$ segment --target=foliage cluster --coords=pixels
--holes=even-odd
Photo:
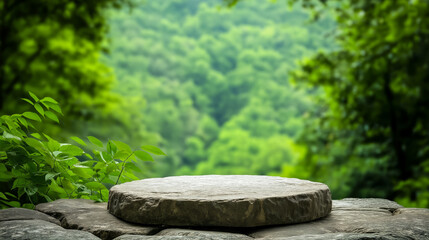
[[[105,13],[107,9],[118,9],[133,4],[132,0],[65,1],[61,0],[40,1],[35,0],[27,1],[0,1],[0,114],[11,114],[24,111],[25,106],[14,100],[26,95],[27,90],[41,96],[49,96],[61,102],[64,113],[68,117],[63,120],[61,128],[51,122],[44,122],[43,131],[64,141],[68,136],[76,134],[80,136],[94,135],[104,141],[110,136],[125,142],[152,142],[156,145],[156,139],[148,135],[143,125],[139,123],[143,117],[139,112],[133,111],[128,103],[144,106],[145,102],[119,96],[111,92],[112,85],[115,81],[112,71],[108,66],[99,61],[100,56],[107,51],[108,42],[106,36],[108,29],[107,18]],[[114,124],[119,128],[110,128]]]
[[[334,46],[326,35],[334,26],[333,19],[325,18],[314,24],[305,24],[310,16],[306,11],[298,7],[288,11],[286,4],[273,4],[268,1],[242,1],[235,9],[217,8],[221,1],[175,0],[171,1],[149,1],[133,9],[132,15],[125,11],[110,13],[112,48],[110,54],[104,57],[105,63],[115,69],[118,83],[113,90],[119,94],[143,100],[147,105],[134,107],[144,115],[143,122],[149,131],[158,134],[161,144],[169,149],[169,156],[158,162],[152,176],[161,176],[183,174],[280,174],[284,167],[291,166],[305,152],[305,148],[297,146],[293,141],[303,128],[303,118],[313,106],[309,96],[313,91],[295,88],[288,83],[287,72],[296,66],[295,60],[312,55],[319,49],[330,49]]]
[[[60,143],[46,134],[41,132],[36,123],[49,119],[59,124],[58,115],[63,113],[57,101],[49,97],[39,98],[34,94],[30,92],[31,99],[23,99],[34,107],[35,111],[27,111],[21,114],[3,115],[0,119],[0,180],[1,184],[0,191],[0,208],[9,207],[20,207],[33,208],[35,204],[62,198],[86,198],[101,201],[107,201],[108,195],[108,187],[119,183],[138,179],[134,173],[141,170],[135,165],[135,161],[154,161],[150,154],[165,155],[161,150],[153,146],[147,145],[142,146],[140,150],[133,150],[123,142],[110,140],[105,145],[98,139],[92,136],[87,137],[87,142],[77,137],[70,137],[77,143],[88,148],[89,143],[92,150],[91,154],[87,153],[80,147],[66,143]]]
[[[325,1],[327,9],[333,9],[338,24],[336,38],[340,48],[330,53],[320,53],[313,57],[303,61],[299,70],[294,71],[293,77],[296,82],[323,87],[325,95],[318,103],[326,108],[313,113],[301,141],[309,147],[308,155],[299,163],[303,177],[330,183],[333,192],[340,192],[346,196],[373,197],[388,197],[408,206],[429,207],[429,113],[427,109],[429,101],[429,56],[427,52],[429,43],[429,2],[417,0],[409,1],[401,0],[387,1]]]

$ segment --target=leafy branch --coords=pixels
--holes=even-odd
[[[71,139],[80,145],[92,150],[91,154],[84,151],[81,147],[67,143],[61,143],[41,131],[33,123],[49,120],[59,123],[58,115],[64,115],[57,101],[49,97],[39,98],[34,94],[29,92],[31,99],[27,98],[21,99],[33,106],[35,111],[28,111],[21,114],[6,115],[0,116],[0,180],[2,184],[0,188],[0,208],[11,207],[20,207],[33,208],[35,204],[62,198],[85,198],[100,201],[106,201],[108,197],[108,187],[119,183],[138,179],[134,173],[142,170],[135,163],[139,161],[154,161],[151,154],[160,155],[166,155],[163,151],[154,146],[146,145],[137,150],[132,151],[129,145],[122,142],[109,140],[105,146],[97,137],[87,136],[87,142],[78,137],[71,137]]]

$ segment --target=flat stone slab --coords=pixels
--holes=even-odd
[[[255,238],[272,239],[286,239],[352,239],[429,239],[429,209],[424,209],[404,208],[400,205],[394,202],[384,199],[346,199],[342,200],[334,200],[332,213],[327,217],[319,220],[301,224],[285,226],[272,227],[258,230],[249,235]]]
[[[318,235],[311,234],[307,234],[298,236],[290,237],[286,237],[266,238],[262,238],[265,240],[396,240],[401,239],[403,238],[398,238],[394,236],[375,234],[350,233],[328,233],[324,234],[316,234]]]
[[[183,176],[147,179],[130,182],[114,186],[110,190],[108,208],[109,212],[118,217],[130,222],[145,224],[176,226],[200,226],[209,227],[213,226],[228,227],[250,227],[298,223],[310,221],[326,216],[330,213],[332,206],[331,194],[329,188],[324,184],[296,179],[265,176],[233,175],[209,175],[205,176]]]
[[[319,220],[301,224],[273,227],[260,230],[250,234],[253,238],[268,238],[291,237],[295,237],[305,235],[316,235],[329,233],[348,232],[348,229],[353,226],[359,227],[363,224],[374,219],[378,219],[381,220],[386,219],[392,216],[392,214],[386,210],[385,212],[375,211],[349,211],[333,210],[329,216]]]
[[[22,208],[10,208],[8,209],[4,209],[0,210],[0,222],[4,221],[19,220],[42,220],[50,222],[59,225],[61,225],[59,220],[48,215],[35,210],[33,210]]]
[[[160,232],[153,236],[129,235],[122,235],[114,240],[146,240],[144,239],[151,240],[177,240],[181,239],[198,240],[253,240],[253,238],[243,234],[235,233],[224,232],[214,231],[209,231],[186,229],[179,229],[174,228],[170,229],[166,229]]]
[[[240,240],[252,240],[253,238],[243,234],[226,232],[214,231],[209,231],[197,230],[187,229],[169,228],[171,229],[167,229],[163,230],[155,235],[156,236],[169,236],[173,237],[178,236],[192,238],[211,239],[215,240],[216,239]]]
[[[346,199],[338,200],[333,200],[332,204],[333,210],[361,210],[359,211],[370,210],[381,209],[388,210],[392,212],[397,209],[399,208],[403,208],[403,206],[402,206],[397,203],[396,202],[385,199],[375,198],[344,198]]]
[[[114,239],[115,240],[207,240],[207,238],[195,237],[176,236],[151,236],[133,235],[123,235],[119,237]],[[209,238],[208,240],[213,240]]]
[[[107,210],[107,203],[95,203],[94,201],[85,199],[61,199],[52,202],[39,204],[36,207],[37,210],[58,218],[61,220],[61,226],[68,229],[77,229],[89,232],[97,236],[102,239],[111,239],[126,234],[145,235],[159,232],[161,229],[150,226],[143,226],[129,223],[121,220],[110,214]]]
[[[37,211],[25,209],[8,209],[0,210],[0,240],[7,239],[65,240],[70,239],[99,239],[134,240],[180,240],[184,239],[195,240],[202,240],[206,239],[217,240],[223,239],[236,240],[240,239],[289,240],[311,239],[316,240],[360,240],[375,239],[382,240],[405,239],[429,239],[429,209],[404,208],[396,203],[385,199],[352,199],[334,200],[332,204],[332,212],[326,217],[314,221],[291,225],[248,228],[203,227],[187,228],[171,228],[163,229],[136,225],[125,222],[109,214],[104,203],[95,203],[89,200],[64,199],[49,203],[37,205],[37,209],[45,211],[62,219],[63,227],[80,229],[78,230],[70,230],[60,227],[57,220]]]
[[[0,222],[0,240],[26,240],[30,239],[35,240],[74,240],[78,239],[87,240],[98,240],[101,239],[88,232],[76,230],[68,230],[61,227],[53,223],[41,220],[13,220],[7,221]]]

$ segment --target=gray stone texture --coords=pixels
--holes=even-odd
[[[11,239],[61,240],[82,239],[100,239],[93,234],[99,234],[103,239],[132,240],[179,240],[186,239],[195,240],[210,239],[214,240],[225,239],[240,239],[247,240],[252,238],[256,239],[289,240],[302,240],[306,239],[315,240],[359,240],[378,239],[382,240],[405,239],[425,240],[429,238],[429,209],[404,208],[394,202],[383,199],[346,199],[333,201],[333,208],[331,214],[325,218],[300,224],[271,227],[243,228],[222,228],[224,227],[198,229],[176,228],[158,229],[145,226],[140,226],[129,224],[112,216],[107,212],[105,203],[95,203],[89,200],[70,200],[58,200],[51,203],[38,205],[37,209],[45,211],[62,219],[63,227],[68,228],[76,228],[80,230],[69,230],[59,226],[57,221],[37,211],[25,209],[6,209],[0,210],[0,240]],[[133,232],[133,235],[124,233]],[[134,226],[128,230],[129,225]],[[101,229],[97,233],[96,229]],[[147,232],[147,228],[152,230]]]
[[[429,239],[429,209],[419,209],[403,208],[394,202],[383,199],[346,199],[344,200],[333,201],[333,210],[328,217],[312,222],[295,225],[267,228],[253,232],[249,235],[256,238],[273,239]]]
[[[9,221],[4,221],[0,222],[0,240],[67,240],[74,240],[78,239],[85,240],[95,240],[99,239],[99,238],[90,233],[84,231],[72,230],[68,230],[61,227],[53,223],[41,220],[13,220]]]
[[[146,235],[154,232],[158,232],[160,229],[148,226],[143,226],[125,222],[108,213],[106,203],[96,203],[92,200],[80,199],[63,199],[52,202],[40,204],[36,206],[37,210],[56,217],[60,219],[62,227],[70,229],[77,229],[90,232],[102,239],[112,239],[121,235],[126,234]]]
[[[236,175],[211,175],[207,176],[184,176],[146,179],[117,185],[110,189],[108,209],[110,213],[124,220],[136,223],[175,226],[203,226],[208,227],[212,226],[229,227],[251,227],[284,224],[299,223],[315,220],[328,215],[331,210],[331,194],[329,188],[324,184],[301,180],[277,177]]]
[[[332,204],[333,210],[344,210],[349,209],[360,210],[364,210],[368,209],[372,210],[377,209],[381,209],[388,210],[393,212],[395,210],[403,207],[397,203],[396,202],[385,199],[373,198],[344,198],[346,199],[338,200],[333,200]]]
[[[22,208],[8,208],[10,209],[6,209],[0,210],[0,222],[4,221],[19,220],[42,220],[50,222],[59,225],[61,225],[59,220],[41,212],[33,210]]]
[[[190,239],[193,240],[205,240],[203,239],[210,240],[252,240],[253,238],[243,234],[226,232],[212,231],[195,230],[189,229],[182,229],[172,228],[170,229],[166,229],[153,236],[140,236],[124,235],[115,239],[116,240],[136,240],[143,239],[158,240],[156,239],[163,240]]]
[[[185,229],[172,228],[168,229],[165,229],[155,235],[158,236],[179,236],[195,238],[213,239],[214,240],[218,239],[239,240],[249,240],[254,239],[248,236],[243,234],[226,232],[212,231],[195,230],[189,229]]]
[[[178,236],[151,236],[133,235],[123,235],[119,237],[114,239],[115,240],[188,240],[186,239],[193,240],[203,240],[207,238],[192,237]]]
[[[378,234],[373,234],[351,233],[327,233],[325,234],[314,234],[316,235],[311,234],[289,237],[264,238],[262,239],[267,240],[393,240],[404,239],[402,238],[398,238],[394,236],[390,236],[386,235],[385,236]]]

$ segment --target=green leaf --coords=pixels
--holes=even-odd
[[[55,192],[62,194],[62,193],[66,193],[64,189],[57,184],[58,179],[57,181],[51,181],[51,184],[49,185],[49,189]]]
[[[42,136],[38,133],[32,133],[31,136],[34,136],[32,137],[39,139],[37,140],[42,140]]]
[[[89,136],[87,137],[90,142],[97,146],[101,147],[101,148],[103,147],[103,143],[98,139],[97,138],[92,136]]]
[[[6,195],[1,192],[0,193],[0,198],[7,200],[8,200],[6,196]]]
[[[111,156],[109,153],[108,153],[104,151],[100,154],[102,154],[102,158],[103,158],[105,162],[109,162],[109,161],[113,160],[112,154]]]
[[[21,141],[21,138],[18,137],[5,131],[3,133],[3,138],[6,139],[14,139],[20,141]]]
[[[31,92],[29,92],[29,94],[37,103],[39,100],[39,99],[36,95]]]
[[[46,182],[49,181],[60,174],[61,173],[47,173],[45,176],[45,180]]]
[[[59,150],[60,146],[61,146],[60,143],[55,140],[51,138],[49,138],[49,140],[47,144],[48,149],[52,152]]]
[[[33,105],[35,106],[34,107],[39,114],[43,116],[44,116],[45,112],[42,106],[38,103],[37,103]]]
[[[61,145],[58,150],[65,154],[72,156],[79,156],[83,154],[85,152],[82,149],[76,146],[67,144],[65,145]]]
[[[17,197],[13,194],[8,192],[5,192],[5,196],[6,195],[10,197],[15,198]]]
[[[106,167],[106,163],[104,162],[100,162],[102,161],[98,162],[97,163],[97,164],[92,168],[96,170],[104,169]]]
[[[48,97],[45,97],[39,101],[43,102],[47,102],[55,104],[58,104],[58,102],[52,98]]]
[[[26,187],[29,182],[24,178],[17,178],[13,183],[13,185],[11,189],[19,188],[24,187]]]
[[[113,157],[115,159],[119,159],[123,161],[128,157],[129,157],[131,153],[130,153],[123,151],[118,151],[118,153],[117,151]]]
[[[24,186],[17,188],[18,190],[18,199],[22,197],[26,192],[25,191],[25,186]]]
[[[58,118],[54,113],[50,111],[46,111],[45,114],[45,116],[54,121],[58,123],[59,123],[59,119]]]
[[[33,206],[35,205],[30,203],[26,203],[22,205],[22,208],[33,209],[34,209],[35,206]]]
[[[43,144],[39,141],[35,139],[31,138],[28,138],[24,139],[25,142],[26,143],[30,146],[34,148],[40,152],[43,153],[45,152],[45,148]]]
[[[52,200],[49,196],[40,192],[38,193],[46,199],[46,201],[51,202]]]
[[[4,163],[0,163],[0,172],[7,172],[7,169]]]
[[[76,136],[73,136],[69,138],[81,145],[86,146],[88,145],[83,141],[83,140]]]
[[[74,165],[74,168],[71,169],[71,171],[80,177],[85,178],[90,178],[94,175],[94,171],[90,168],[86,166],[78,165]]]
[[[4,151],[0,151],[0,160],[6,160],[7,158],[7,153]],[[1,166],[3,165],[4,167],[4,164],[0,164],[0,173],[2,171]]]
[[[98,182],[89,182],[85,184],[85,186],[92,190],[98,191],[99,190],[106,189],[106,188],[102,183]]]
[[[142,170],[133,162],[128,162],[125,164],[125,168],[127,171],[131,169],[132,170],[136,172],[140,172]]]
[[[113,142],[114,141],[108,141],[107,146],[107,150],[109,154],[113,156],[117,151],[118,150],[116,146]]]
[[[33,120],[41,122],[41,118],[36,113],[30,112],[24,112],[22,115],[27,118]]]
[[[26,120],[24,119],[26,118],[19,117],[18,120],[21,124],[27,128],[28,128],[28,124]]]
[[[59,105],[49,102],[44,102],[44,105],[46,105],[50,108],[59,113],[62,115],[63,115],[61,108],[60,109]]]
[[[106,169],[106,173],[109,174],[116,169],[117,170],[119,170],[118,165],[117,167],[116,162],[113,161],[109,163]]]
[[[12,174],[16,177],[20,177],[25,178],[26,176],[25,172],[24,174],[24,169],[20,168],[13,168],[12,170]]]
[[[166,155],[163,151],[156,147],[151,145],[143,145],[141,148],[141,149],[153,154],[158,155]]]
[[[19,202],[17,201],[11,201],[6,203],[11,206],[16,208],[20,208],[21,206]]]
[[[71,181],[67,179],[63,179],[61,182],[62,185],[64,189],[68,191],[69,192],[74,191],[74,190],[76,187]]]
[[[153,157],[148,153],[140,150],[135,151],[134,153],[138,159],[142,160],[143,161],[154,161]]]
[[[37,131],[38,129],[30,122],[28,122],[28,126],[33,129]]]
[[[118,153],[119,152],[121,151],[127,153],[128,155],[132,154],[133,151],[132,150],[128,144],[118,141],[113,141],[115,144],[117,148]]]
[[[122,176],[123,176],[123,179],[129,179],[126,181],[133,180],[138,180],[140,179],[131,172],[127,171],[125,171]]]
[[[30,196],[31,196],[35,194],[36,193],[37,193],[38,188],[34,186],[27,186],[29,187],[25,187],[25,191],[29,197]]]
[[[83,161],[78,164],[80,165],[90,167],[94,166],[94,164],[98,163],[97,161],[89,160],[85,161]]]
[[[32,105],[34,105],[34,103],[30,100],[26,98],[20,98],[23,100],[31,104]]]

